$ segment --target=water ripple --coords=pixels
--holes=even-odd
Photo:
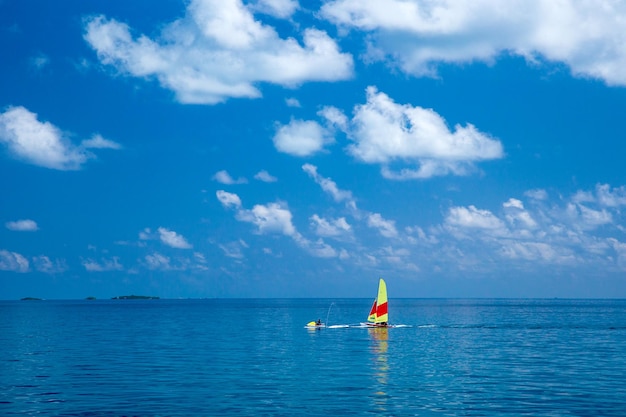
[[[132,301],[12,303],[0,301],[0,415],[99,416],[169,416],[214,415],[320,416],[337,415],[408,416],[448,415],[475,416],[511,414],[520,415],[594,415],[617,416],[626,414],[626,302],[613,301],[477,300],[399,300],[394,303],[394,319],[411,327],[387,329],[333,328],[311,331],[301,327],[310,320],[326,316],[330,300],[263,300],[175,301]],[[336,324],[358,322],[370,300],[335,300],[329,321]]]

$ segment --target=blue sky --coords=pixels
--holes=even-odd
[[[386,277],[391,297],[626,297],[626,200],[624,112],[626,108],[626,5],[616,2],[346,0],[299,2],[294,0],[78,1],[0,0],[0,299],[109,297],[130,293],[177,297],[374,297],[378,277]]]

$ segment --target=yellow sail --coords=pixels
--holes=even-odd
[[[375,324],[382,323],[388,323],[388,305],[387,290],[385,281],[381,278],[379,281],[378,294],[376,302],[376,315],[374,321]]]
[[[376,299],[375,299],[371,308],[367,321],[370,322],[374,323],[376,318],[377,303]]]

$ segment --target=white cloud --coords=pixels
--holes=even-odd
[[[351,230],[351,226],[349,225],[344,217],[342,217],[335,219],[328,219],[322,218],[316,214],[310,217],[311,222],[311,226],[315,229],[315,233],[320,236],[330,237],[343,235]]]
[[[569,203],[566,208],[566,212],[572,223],[577,227],[588,230],[589,229],[594,229],[600,226],[612,223],[613,219],[612,214],[605,209],[597,210],[587,207],[581,204]]]
[[[167,229],[162,227],[158,228],[159,237],[162,243],[174,248],[185,249],[191,249],[192,245],[188,243],[186,239],[182,236],[173,231]]]
[[[155,77],[163,87],[174,91],[179,102],[214,104],[230,98],[254,98],[262,95],[254,84],[264,82],[287,86],[293,86],[310,81],[333,81],[346,79],[352,76],[353,61],[351,55],[340,53],[337,43],[324,32],[316,29],[305,29],[302,35],[302,44],[293,38],[281,39],[275,29],[256,20],[251,10],[255,5],[277,17],[288,17],[295,9],[298,3],[287,1],[260,1],[249,7],[243,4],[241,0],[191,0],[185,17],[165,26],[160,36],[155,41],[144,35],[134,38],[126,24],[100,16],[89,19],[86,24],[84,38],[97,53],[101,63],[115,67],[122,72],[137,77]]]
[[[577,203],[591,203],[595,201],[595,197],[591,191],[585,191],[579,190],[572,198],[572,202]]]
[[[63,170],[78,170],[90,159],[95,158],[94,154],[87,150],[87,147],[93,147],[119,149],[119,145],[114,142],[104,139],[98,135],[91,139],[85,141],[79,146],[73,145],[62,131],[49,122],[40,122],[35,114],[23,107],[11,107],[6,111],[0,114],[0,143],[4,143],[14,157],[27,163],[52,169]]]
[[[86,259],[81,262],[86,271],[93,272],[119,271],[121,271],[125,268],[119,263],[119,257],[114,257],[110,259],[102,259],[99,261],[92,259]]]
[[[298,1],[292,0],[257,0],[256,2],[252,2],[249,7],[254,11],[257,11],[271,15],[278,18],[287,18],[291,16],[299,7]]]
[[[144,230],[139,232],[139,239],[142,240],[150,240],[154,238],[154,236],[150,228],[145,228]]]
[[[392,180],[400,180],[425,179],[437,176],[453,175],[460,176],[465,176],[470,174],[475,171],[473,164],[462,161],[447,161],[431,159],[421,159],[415,163],[420,166],[416,169],[410,168],[403,168],[398,171],[394,171],[384,164],[381,169],[381,175],[385,178]]]
[[[482,229],[496,231],[502,231],[506,229],[504,223],[496,216],[488,210],[481,210],[472,205],[468,207],[451,207],[445,220],[446,225],[466,229]]]
[[[202,254],[198,252],[194,252],[193,255],[193,264],[190,266],[194,269],[198,270],[205,271],[209,270],[208,263],[205,256]]]
[[[296,108],[300,108],[301,106],[300,101],[295,98],[287,98],[285,101],[287,106],[290,107]]]
[[[503,157],[503,150],[500,142],[480,132],[471,124],[464,126],[456,125],[453,132],[449,130],[444,119],[433,110],[395,103],[390,97],[373,87],[367,87],[367,103],[355,107],[354,116],[350,123],[349,137],[355,142],[348,147],[348,152],[362,162],[383,164],[383,173],[387,178],[396,179],[427,178],[432,176],[449,174],[464,175],[469,172],[475,162]],[[419,167],[415,169],[408,168],[396,173],[391,171],[385,164],[408,161]]]
[[[235,216],[238,221],[246,222],[255,225],[259,234],[281,234],[289,237],[301,248],[305,250],[314,257],[337,257],[339,254],[332,247],[321,240],[313,242],[301,235],[297,230],[292,221],[292,213],[283,203],[269,203],[265,205],[261,204],[254,205],[252,209],[244,209],[239,206]],[[227,255],[234,253],[232,246],[220,247]],[[224,199],[228,202],[232,200],[232,196]],[[223,204],[226,208],[231,207],[232,204]]]
[[[273,140],[275,148],[280,152],[286,153],[295,156],[303,157],[312,155],[323,150],[326,145],[334,143],[334,139],[331,133],[326,129],[314,121],[292,120],[286,125],[279,125]]]
[[[328,121],[331,125],[341,130],[345,131],[348,127],[348,119],[346,115],[340,110],[335,107],[331,106],[324,106],[317,114],[322,117]]]
[[[247,183],[247,181],[244,177],[240,177],[236,180],[231,177],[229,173],[225,170],[221,170],[214,174],[213,179],[218,182],[222,184],[228,185],[239,184],[243,184]]]
[[[28,272],[30,269],[28,260],[25,257],[18,253],[5,250],[0,250],[0,270],[17,272],[22,273]]]
[[[242,204],[240,199],[237,194],[227,192],[219,189],[216,193],[218,199],[224,207],[229,208],[240,208]]]
[[[377,229],[382,236],[390,238],[398,237],[398,232],[395,226],[395,221],[389,220],[384,219],[379,213],[373,213],[368,216],[367,221],[367,226]]]
[[[336,183],[332,179],[323,177],[318,174],[316,166],[307,163],[302,166],[302,169],[327,193],[331,195],[336,202],[341,202],[345,201],[348,206],[356,209],[356,203],[353,198],[352,193],[349,191],[339,189]]]
[[[515,208],[523,210],[524,208],[523,202],[519,200],[514,198],[510,198],[507,202],[503,203],[503,207],[508,208]]]
[[[151,270],[170,270],[175,269],[171,264],[170,258],[164,255],[155,252],[155,253],[147,255],[144,258],[147,268]]]
[[[502,204],[506,214],[505,217],[508,222],[514,227],[520,227],[526,229],[533,229],[537,227],[537,222],[533,218],[529,212],[525,210],[524,205],[522,201],[514,198],[511,198],[506,202]]]
[[[35,231],[39,230],[37,223],[33,220],[29,219],[22,219],[24,220],[10,221],[5,224],[6,228],[13,231]]]
[[[535,200],[539,200],[543,201],[548,199],[548,194],[546,190],[540,189],[536,189],[532,190],[529,190],[524,193],[524,195],[530,198]]]
[[[438,63],[461,63],[477,61],[490,62],[503,53],[516,54],[534,62],[538,59],[562,62],[569,66],[574,75],[601,79],[610,85],[626,85],[626,73],[622,70],[626,65],[626,33],[623,29],[623,22],[626,17],[626,2],[596,2],[567,0],[556,2],[537,0],[480,0],[468,2],[433,2],[398,0],[334,0],[323,5],[321,15],[339,25],[369,32],[369,60],[389,59],[405,72],[416,75],[435,75]]]
[[[242,253],[242,248],[246,248],[248,246],[242,241],[237,241],[224,244],[219,244],[219,248],[223,251],[225,256],[236,259],[240,259],[244,258],[243,251]]]
[[[591,191],[586,192],[582,191],[578,191],[572,200],[577,203],[584,202],[592,202],[604,207],[613,207],[626,206],[626,187],[624,186],[612,189],[608,184],[597,184],[595,190],[595,194]]]
[[[257,226],[259,233],[281,233],[288,236],[295,236],[298,234],[292,222],[292,215],[289,209],[277,203],[270,203],[267,205],[256,204],[251,210],[242,210],[237,213],[237,220],[248,222]]]
[[[50,64],[50,57],[43,53],[39,53],[34,56],[30,58],[30,64],[34,69],[38,71],[41,70]]]
[[[119,150],[123,147],[116,142],[103,138],[101,135],[97,134],[90,139],[82,141],[81,144],[83,148],[109,149]]]
[[[253,177],[256,179],[263,182],[276,182],[277,178],[268,173],[266,170],[261,170]]]
[[[53,274],[62,273],[68,270],[68,268],[64,260],[57,260],[53,261],[47,256],[42,255],[33,257],[33,266],[35,270],[45,273],[49,274]]]
[[[505,216],[506,219],[512,227],[519,227],[525,229],[535,229],[538,225],[531,215],[524,207],[523,203],[519,200],[512,198],[510,199],[502,205],[505,210],[506,215]]]
[[[334,258],[340,255],[334,248],[327,244],[321,239],[316,240],[318,241],[312,242],[306,241],[303,245],[313,256],[321,258]]]
[[[53,169],[64,170],[78,170],[89,159],[94,156],[81,148],[75,146],[68,140],[64,136],[60,130],[49,122],[40,122],[35,114],[22,107],[12,107],[0,115],[0,142],[4,142],[15,157],[31,164]]]
[[[502,247],[501,252],[505,258],[526,260],[533,261],[540,261],[548,263],[556,263],[567,264],[574,260],[574,257],[571,250],[567,249],[560,253],[556,250],[556,248],[547,243],[541,242],[510,241],[505,243]]]
[[[621,206],[614,199],[606,197],[605,190],[611,190],[610,194],[618,199],[622,189],[599,185],[592,191],[580,190],[568,199],[561,198],[556,202],[547,200],[548,196],[543,190],[533,190],[524,194],[532,200],[532,204],[528,210],[522,201],[512,198],[503,203],[501,214],[479,209],[474,206],[450,208],[441,228],[437,228],[435,233],[440,246],[445,246],[450,255],[474,264],[494,262],[500,257],[518,267],[533,268],[536,264],[573,267],[592,267],[604,270],[626,270],[626,264],[620,250],[626,246],[618,237],[623,237]]]

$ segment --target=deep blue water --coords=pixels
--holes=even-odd
[[[412,327],[384,329],[338,328],[308,330],[303,327],[308,321],[328,318],[330,324],[352,324],[364,320],[370,306],[371,299],[283,299],[279,300],[198,300],[0,301],[0,415],[79,416],[348,416],[468,416],[525,415],[626,416],[626,300],[464,300],[390,299],[390,321]]]

